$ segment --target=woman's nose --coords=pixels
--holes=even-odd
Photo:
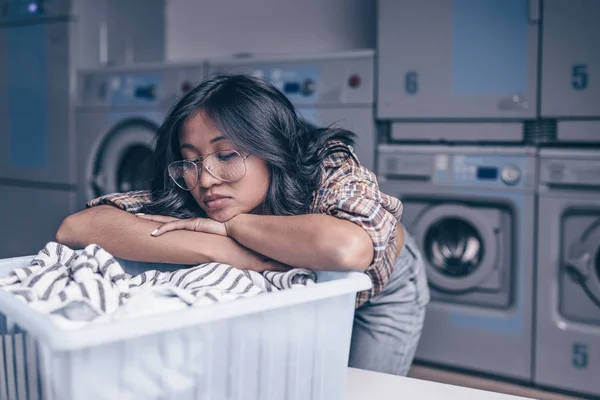
[[[198,169],[199,173],[199,185],[204,188],[208,188],[214,185],[219,184],[223,181],[218,179],[210,173],[206,168],[210,166],[206,166],[203,164],[201,164]]]

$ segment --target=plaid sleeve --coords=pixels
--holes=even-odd
[[[325,164],[325,176],[313,205],[313,212],[325,214],[350,221],[362,227],[369,235],[373,243],[374,255],[372,262],[366,271],[372,280],[373,286],[370,292],[359,293],[357,299],[358,305],[364,303],[368,298],[382,290],[389,280],[395,260],[396,246],[396,227],[402,213],[402,203],[397,199],[388,196],[380,192],[375,176],[370,171],[363,167],[352,157],[347,157],[343,162],[338,156],[334,155]]]
[[[101,205],[109,205],[117,207],[131,213],[136,213],[143,209],[143,207],[151,201],[151,196],[150,191],[144,190],[134,191],[123,193],[112,193],[93,199],[86,204],[86,208],[89,208]]]

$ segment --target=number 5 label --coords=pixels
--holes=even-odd
[[[583,369],[587,368],[589,359],[588,354],[588,345],[581,343],[573,343],[572,348],[572,364],[575,368],[579,369]]]
[[[576,64],[572,66],[571,77],[571,83],[572,87],[576,90],[585,90],[588,85],[588,66],[585,64]]]

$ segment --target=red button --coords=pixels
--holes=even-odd
[[[360,75],[354,74],[350,76],[348,80],[348,83],[351,88],[356,88],[360,85],[361,81]]]
[[[187,81],[184,81],[181,85],[181,91],[185,93],[191,90],[192,86],[191,82]]]

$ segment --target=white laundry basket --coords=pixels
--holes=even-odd
[[[366,274],[319,272],[317,284],[301,289],[276,292],[201,308],[192,308],[170,313],[142,317],[116,323],[92,324],[77,330],[61,330],[45,316],[34,311],[11,294],[0,289],[0,399],[17,400],[106,400],[153,399],[259,400],[309,399],[334,400],[343,398],[353,319],[356,292],[370,288],[372,284]],[[28,265],[32,257],[0,260],[0,276],[4,276],[13,269]]]

